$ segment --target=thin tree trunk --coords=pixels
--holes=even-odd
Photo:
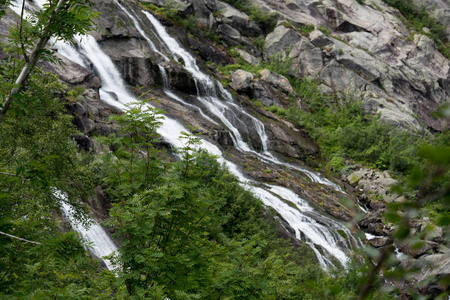
[[[0,123],[2,122],[7,112],[11,105],[12,100],[14,95],[17,94],[24,84],[38,60],[40,51],[42,50],[49,40],[52,34],[48,29],[45,29],[42,37],[38,41],[30,55],[28,60],[22,70],[16,81],[15,80],[16,87],[14,87],[6,98],[1,109],[0,114]],[[58,14],[64,5],[67,0],[59,0],[57,5],[50,18],[48,26],[54,21],[54,17]]]
[[[0,231],[0,234],[16,239],[30,243],[38,245],[42,245],[41,243],[32,241],[11,235]]]

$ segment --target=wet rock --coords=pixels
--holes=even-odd
[[[206,39],[195,39],[188,36],[188,40],[190,48],[198,53],[202,60],[207,61],[213,62],[220,65],[228,65],[234,63],[233,59],[227,55],[224,51],[220,49]]]
[[[162,61],[162,58],[151,52],[147,47],[149,45],[143,45],[140,40],[134,39],[122,39],[118,40],[114,39],[110,39],[102,42],[101,44],[102,48],[107,55],[110,56],[124,78],[126,82],[132,85],[147,86],[155,85],[159,80],[160,76],[157,64],[158,62]]]
[[[418,243],[411,244],[409,243],[403,243],[396,241],[396,245],[401,252],[411,256],[415,258],[417,258],[425,254],[431,254],[433,253],[433,249],[437,247],[438,245],[439,244],[427,241],[421,241]]]
[[[181,92],[194,95],[197,94],[196,83],[192,76],[182,65],[178,64],[173,61],[162,62],[161,65],[166,71],[168,81],[171,87]]]
[[[94,190],[95,193],[94,196],[88,198],[88,203],[91,210],[94,214],[97,220],[104,220],[108,218],[109,217],[109,213],[108,212],[111,207],[111,203],[110,202],[106,197],[101,187],[97,186]]]

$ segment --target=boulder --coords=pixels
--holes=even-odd
[[[267,83],[273,87],[280,90],[286,94],[293,94],[294,92],[292,87],[288,79],[285,77],[276,73],[272,72],[267,69],[265,69],[261,71],[260,70],[261,80]]]
[[[57,55],[58,59],[61,59],[62,63],[54,63],[49,66],[46,69],[54,72],[58,74],[61,80],[69,84],[79,84],[83,83],[88,79],[91,74],[91,72],[81,65],[72,61],[61,55]]]
[[[261,102],[264,106],[269,107],[273,105],[275,105],[280,106],[280,102],[276,96],[276,91],[269,85],[261,80],[258,79],[253,81],[251,89],[251,97]]]
[[[267,35],[264,45],[264,55],[268,57],[275,56],[273,55],[279,54],[284,55],[286,51],[290,50],[294,44],[300,41],[300,37],[297,32],[290,28],[280,25],[275,28],[274,31]]]
[[[369,243],[374,247],[378,248],[387,246],[393,244],[393,240],[391,238],[385,237],[377,237],[369,240]]]
[[[100,43],[102,49],[113,61],[123,76],[126,82],[131,85],[148,86],[154,85],[160,81],[160,72],[158,67],[158,63],[164,61],[159,55],[152,52],[145,41],[134,39],[108,39]]]
[[[248,15],[235,8],[229,4],[224,2],[217,1],[217,8],[220,12],[222,16],[222,23],[229,25],[240,32],[240,33],[245,35],[254,36],[262,34],[262,31],[257,24],[253,21],[251,21]]]
[[[240,55],[243,60],[250,64],[255,65],[259,64],[261,60],[258,58],[252,55],[246,51],[242,49],[236,49],[236,52]]]
[[[314,46],[319,47],[319,48],[328,46],[333,44],[333,43],[330,38],[327,37],[324,33],[319,30],[315,30],[310,33],[309,34],[309,38],[311,42]]]
[[[213,13],[217,10],[217,2],[214,0],[187,0],[187,2],[192,3],[195,13],[195,14],[198,18],[199,22],[208,26],[212,26],[214,21],[214,17]]]
[[[250,73],[240,69],[236,71],[231,73],[231,80],[230,87],[236,91],[240,93],[245,93],[249,91],[251,86],[251,82],[253,79],[253,75]]]
[[[244,47],[245,50],[254,56],[261,56],[261,54],[259,50],[246,38],[241,35],[239,31],[232,27],[226,24],[220,24],[217,28],[217,32],[221,35],[224,42],[229,46],[240,46]]]
[[[226,52],[215,45],[208,40],[203,38],[193,38],[189,36],[188,39],[189,45],[192,50],[197,52],[201,59],[205,61],[209,61],[221,65],[229,65],[234,63],[234,60]],[[238,50],[245,51],[240,49]]]
[[[326,64],[319,74],[318,79],[331,88],[336,92],[351,93],[355,92],[356,89],[360,91],[364,90],[368,83],[361,77],[354,72],[348,69],[337,61],[333,59],[327,64]]]
[[[98,26],[100,30],[96,32],[95,37],[99,40],[103,40],[113,38],[129,38],[133,37],[136,38],[140,38],[140,34],[135,27],[133,21],[120,9],[118,9],[114,0],[96,0],[92,2],[96,3],[95,4],[94,9],[101,13],[94,21]]]
[[[370,170],[366,169],[361,169],[359,170],[354,172],[350,174],[347,178],[348,182],[352,185],[356,185],[361,179],[368,176],[369,173],[370,175]]]
[[[88,136],[82,135],[75,135],[71,137],[73,138],[73,139],[76,143],[79,150],[88,151],[89,151],[93,150],[94,146],[94,144],[92,140]]]

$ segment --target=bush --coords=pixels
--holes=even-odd
[[[262,27],[263,31],[267,34],[273,30],[276,24],[278,18],[278,14],[274,12],[270,12],[265,10],[258,6],[250,6],[246,9],[245,9],[251,20],[255,21],[258,25]]]

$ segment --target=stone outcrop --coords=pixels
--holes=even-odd
[[[442,104],[450,101],[450,65],[448,60],[439,52],[431,39],[419,34],[413,35],[413,39],[409,41],[410,33],[397,16],[397,11],[381,1],[360,4],[355,1],[338,0],[334,1],[307,1],[293,0],[284,2],[269,0],[254,0],[253,3],[271,12],[276,12],[286,21],[280,21],[275,29],[265,39],[263,55],[266,59],[276,54],[282,55],[290,50],[289,56],[292,60],[290,71],[293,76],[300,77],[304,76],[322,81],[327,88],[328,93],[340,95],[349,93],[363,100],[366,110],[373,114],[379,114],[382,121],[407,130],[421,129],[422,124],[433,130],[440,130],[449,125],[445,121],[433,119],[432,114]],[[249,47],[245,34],[245,23],[227,22],[228,27],[219,26],[221,32],[227,32],[225,42],[231,46]],[[448,1],[435,1],[417,0],[445,22],[449,9]],[[318,27],[325,32],[315,30],[307,34],[301,34],[292,25],[306,25]]]
[[[298,33],[291,28],[287,27],[282,23],[274,29],[274,31],[268,34],[265,40],[264,45],[264,56],[269,57],[276,55],[285,55],[285,52],[291,49],[292,45],[293,45],[300,40]]]

